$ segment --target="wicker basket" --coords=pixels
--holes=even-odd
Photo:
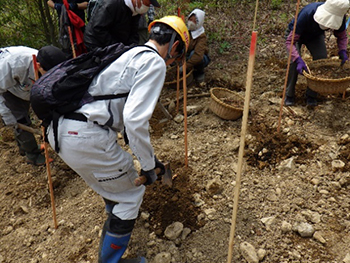
[[[244,98],[237,93],[228,89],[222,88],[211,88],[210,93],[211,97],[210,108],[213,112],[221,118],[227,120],[235,120],[241,117],[243,113]],[[226,102],[231,100],[235,103]]]
[[[324,94],[333,94],[342,93],[346,91],[350,84],[350,68],[349,63],[345,63],[343,66],[344,69],[349,70],[349,77],[335,79],[323,78],[317,77],[312,75],[312,72],[322,67],[335,67],[340,68],[340,61],[338,61],[327,59],[321,59],[314,61],[310,62],[308,66],[310,74],[305,71],[302,72],[307,79],[307,84],[309,88],[319,93]]]
[[[177,71],[177,66],[174,66],[167,69],[167,74],[171,74],[175,76],[173,80],[166,81],[164,84],[164,87],[173,88],[177,88],[177,81],[176,77]],[[193,81],[193,70],[189,71],[191,72],[187,72],[186,77],[186,85],[189,86]],[[182,89],[183,81],[183,76],[184,75],[180,74],[179,84]]]

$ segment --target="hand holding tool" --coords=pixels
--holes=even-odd
[[[162,183],[163,183],[171,187],[172,185],[172,173],[170,167],[170,163],[168,163],[164,165],[165,169],[164,173],[162,176]],[[144,175],[139,176],[141,177],[136,178],[134,182],[135,186],[139,186],[146,183],[147,181],[147,177]],[[154,169],[156,174],[158,175],[162,173],[162,169],[159,167],[157,167]]]

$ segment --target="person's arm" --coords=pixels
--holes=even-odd
[[[292,31],[291,31],[288,36],[285,43],[287,51],[290,52],[291,52],[291,58],[292,62],[296,61],[298,57],[300,57],[299,53],[296,47],[296,42],[300,39],[300,35],[296,34],[294,36],[293,46],[291,47],[292,37]],[[291,51],[290,48],[292,49]]]
[[[124,123],[129,141],[130,148],[139,161],[142,169],[146,172],[155,168],[154,151],[151,142],[149,131],[149,121],[157,104],[160,93],[162,89],[165,78],[166,70],[165,62],[159,55],[149,54],[154,51],[146,51],[132,63],[131,67],[137,66],[138,69],[132,86],[124,108],[123,115]]]
[[[203,61],[204,54],[207,47],[207,41],[205,36],[203,35],[204,36],[200,36],[195,40],[193,40],[197,42],[196,43],[193,50],[194,52],[193,54],[186,63],[187,69],[188,72],[193,69],[193,67],[199,64]]]
[[[87,9],[88,5],[88,1],[84,1],[86,2],[78,3],[77,4],[77,9],[83,10]]]
[[[347,34],[345,29],[344,31],[338,32],[340,31],[334,31],[334,34],[337,39],[337,41],[338,51],[345,50],[347,50],[348,40]]]
[[[5,63],[2,65],[5,65],[2,69],[0,73],[0,115],[4,124],[8,126],[12,126],[16,124],[17,123],[16,119],[13,115],[9,108],[5,105],[5,100],[3,97],[3,93],[4,93],[10,88],[19,83],[11,77],[8,76],[12,76],[12,70],[10,66],[10,63]]]

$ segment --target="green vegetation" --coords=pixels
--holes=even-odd
[[[278,9],[280,9],[283,2],[282,0],[272,0],[271,3],[271,8],[275,10]]]
[[[2,47],[9,46],[20,45],[29,46],[35,48],[39,48],[44,45],[49,44],[53,44],[57,45],[57,41],[56,37],[58,28],[57,23],[57,18],[53,20],[54,15],[47,5],[46,0],[19,0],[14,4],[13,0],[0,0],[0,24],[2,25],[0,28],[0,42]]]

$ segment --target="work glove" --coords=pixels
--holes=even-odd
[[[295,62],[297,63],[297,65],[296,69],[298,73],[302,75],[303,74],[303,70],[305,70],[307,73],[308,71],[307,67],[305,63],[301,57],[298,57]]]
[[[17,121],[13,114],[10,112],[6,112],[8,113],[4,113],[1,117],[5,125],[8,126],[16,127],[17,125]]]
[[[341,62],[341,66],[343,66],[346,61],[350,59],[348,58],[346,50],[340,50],[338,53],[339,57],[342,61]]]
[[[155,162],[155,169],[158,168],[160,169],[160,173],[157,174],[157,176],[161,176],[165,174],[165,166],[158,160],[156,156],[154,156]]]
[[[145,171],[141,169],[141,176],[145,176],[147,180],[144,184],[146,186],[151,184],[157,180],[157,174],[156,174],[154,169],[147,171]]]

